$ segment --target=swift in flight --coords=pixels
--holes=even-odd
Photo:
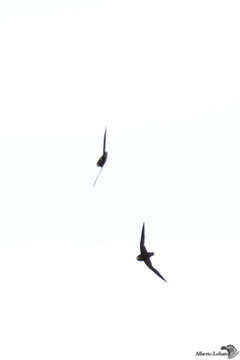
[[[145,224],[143,223],[141,236],[140,247],[140,251],[141,251],[140,255],[138,255],[136,259],[139,261],[144,261],[145,264],[157,275],[163,280],[166,282],[165,278],[153,267],[151,262],[150,257],[154,255],[154,253],[152,252],[148,252],[146,249],[144,244],[145,240]]]
[[[105,149],[106,149],[106,136],[107,128],[105,128],[103,144],[103,153],[99,159],[98,160],[96,165],[101,168],[94,182],[93,186],[95,186],[96,183],[99,177],[104,165],[105,165],[107,158],[107,154],[108,154]]]

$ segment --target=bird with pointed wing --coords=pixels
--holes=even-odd
[[[150,257],[154,255],[154,253],[153,252],[149,252],[146,250],[145,243],[145,224],[143,223],[141,236],[140,247],[140,251],[141,251],[140,255],[138,255],[136,259],[139,261],[144,261],[145,264],[157,275],[163,280],[166,282],[165,278],[153,267],[151,262]]]
[[[101,168],[95,180],[93,185],[95,186],[96,183],[99,177],[104,165],[105,165],[107,159],[106,144],[106,136],[107,128],[105,128],[103,144],[103,153],[99,159],[98,160],[96,165]]]

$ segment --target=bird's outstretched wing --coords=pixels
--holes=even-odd
[[[93,184],[94,188],[95,186],[97,181],[100,175],[103,168],[104,167],[101,167],[99,172]]]
[[[106,143],[106,136],[107,128],[105,128],[104,136],[103,147],[103,155],[105,153]]]
[[[144,244],[145,240],[145,224],[143,223],[141,236],[140,247],[141,254],[147,253],[147,251]]]
[[[144,261],[147,266],[157,275],[163,280],[166,282],[167,282],[165,278],[157,271],[159,270],[157,270],[153,267],[150,259],[149,258],[145,261]]]

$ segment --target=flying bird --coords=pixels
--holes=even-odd
[[[143,223],[141,236],[140,247],[140,251],[141,251],[140,255],[138,255],[136,259],[139,261],[144,261],[145,264],[157,275],[163,280],[166,282],[166,281],[162,275],[153,267],[151,262],[150,257],[154,255],[154,253],[152,252],[148,252],[146,249],[144,244],[145,240],[145,224]]]
[[[97,162],[97,166],[99,167],[103,167],[107,159],[107,152],[105,151],[106,145],[106,133],[107,129],[105,128],[104,136],[103,147],[103,153],[102,155]]]
[[[99,159],[98,160],[96,165],[101,168],[95,180],[93,185],[95,186],[96,183],[98,178],[99,178],[101,172],[103,167],[106,162],[107,158],[107,153],[105,149],[106,149],[106,136],[107,128],[105,128],[103,144],[103,153]]]

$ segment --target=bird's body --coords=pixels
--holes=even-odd
[[[146,253],[138,255],[137,258],[138,261],[144,261],[144,262],[150,258],[150,257],[154,255],[154,253],[152,252],[146,252]]]
[[[163,280],[166,282],[165,278],[153,267],[151,262],[150,257],[154,255],[154,253],[152,252],[148,252],[146,249],[144,244],[145,240],[145,226],[143,222],[141,237],[140,246],[140,251],[142,252],[138,255],[136,259],[139,261],[144,261],[145,264],[157,275]]]
[[[97,166],[99,167],[103,167],[107,159],[107,152],[104,152],[102,156],[101,156],[97,162]]]

